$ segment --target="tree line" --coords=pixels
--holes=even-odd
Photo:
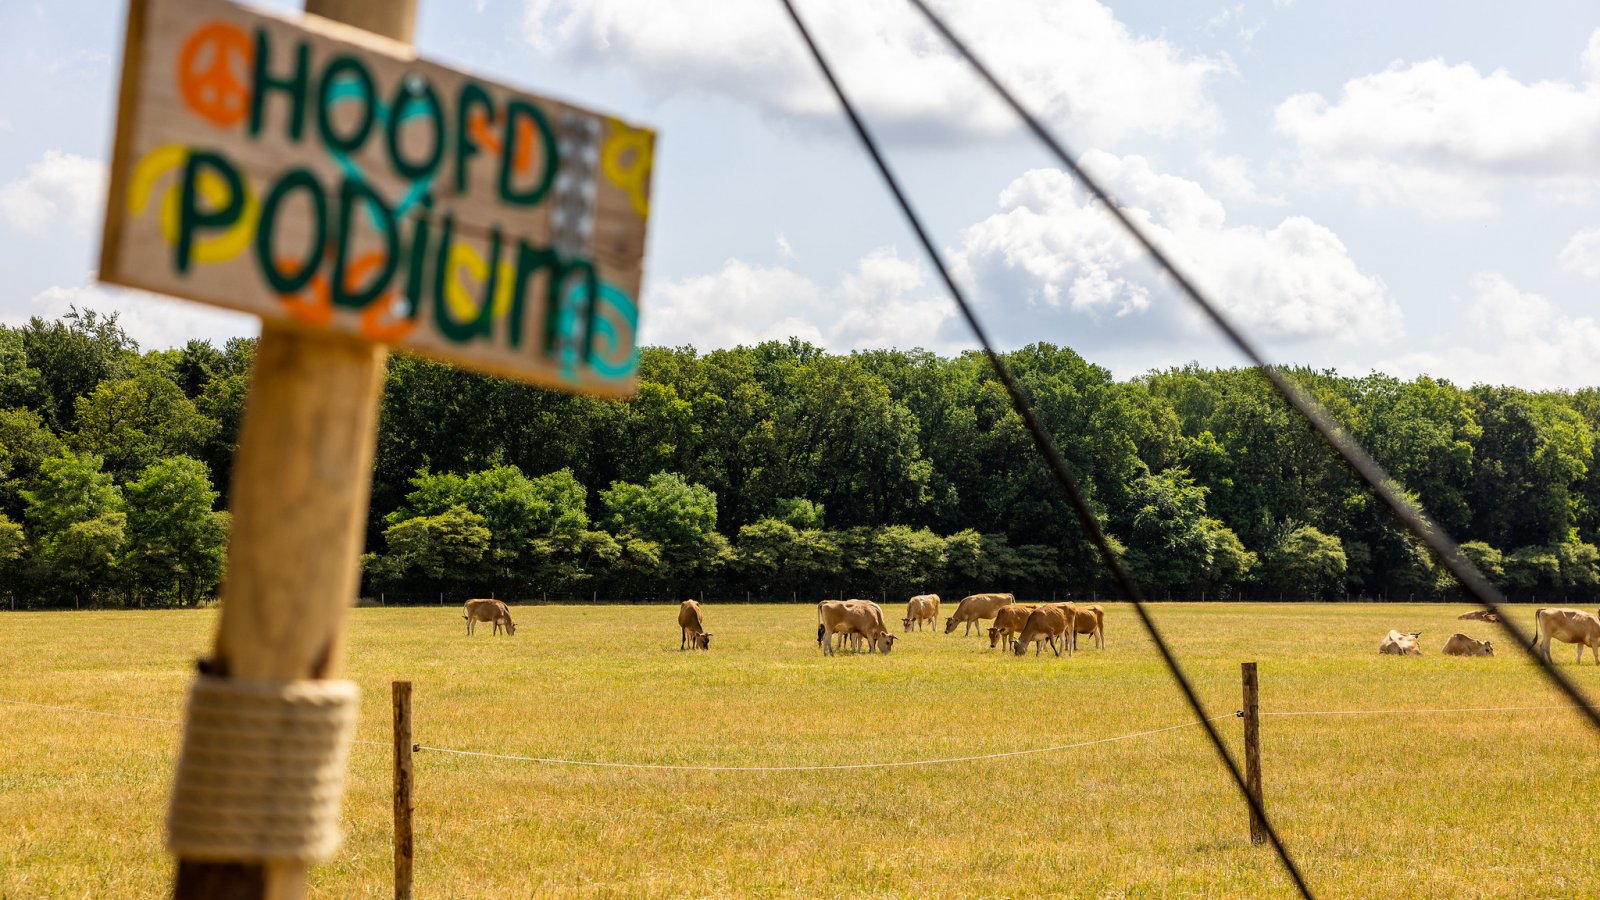
[[[981,355],[889,350],[836,354],[796,339],[701,353],[691,348],[643,348],[638,397],[623,403],[559,394],[399,354],[389,362],[375,466],[362,591],[392,602],[485,596],[562,599],[814,598],[1005,589],[1032,596],[1089,597],[1109,587],[1097,559]],[[1069,349],[1038,343],[1005,355],[1135,574],[1153,598],[1430,599],[1454,595],[1447,576],[1253,370],[1176,367],[1121,382]],[[75,309],[61,319],[0,328],[0,587],[14,606],[189,606],[213,594],[225,573],[228,479],[255,346],[250,339],[141,352],[112,317]],[[1409,499],[1426,507],[1485,573],[1516,598],[1575,601],[1600,594],[1599,389],[1555,392],[1298,369],[1291,373],[1371,450]]]

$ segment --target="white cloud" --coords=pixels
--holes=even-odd
[[[260,330],[259,319],[253,315],[165,297],[145,292],[100,285],[93,283],[92,279],[80,285],[51,287],[33,296],[28,313],[0,318],[8,324],[22,324],[30,315],[56,320],[74,306],[108,315],[117,313],[119,326],[145,350],[181,347],[192,339],[207,339],[219,346],[231,336],[255,336]]]
[[[787,260],[794,258],[794,252],[791,244],[786,235],[782,232],[778,232],[775,237],[775,242],[780,258]]]
[[[1135,35],[1096,0],[990,0],[982,5],[939,4],[952,26],[1045,119],[1069,127],[1073,136],[1102,144],[1127,136],[1208,133],[1220,129],[1221,116],[1205,91],[1214,74],[1231,69],[1227,59],[1190,55],[1166,40]],[[595,65],[597,60],[628,67],[641,83],[663,95],[688,91],[730,95],[778,116],[809,122],[838,122],[838,106],[778,4],[700,0],[666,3],[647,0],[526,0],[525,37],[536,47],[570,65]],[[908,5],[811,0],[802,12],[850,93],[878,129],[926,140],[989,138],[1017,131],[1016,119],[993,98],[989,90]]]
[[[1575,272],[1586,277],[1600,279],[1600,229],[1579,232],[1570,239],[1561,252],[1558,259],[1560,265],[1563,269]]]
[[[1224,206],[1193,181],[1156,172],[1142,157],[1118,157],[1095,150],[1082,159],[1084,166],[1107,181],[1133,218],[1226,310],[1255,332],[1272,337],[1387,341],[1399,335],[1402,315],[1381,280],[1360,270],[1334,232],[1304,217],[1290,216],[1271,229],[1227,225]],[[1001,194],[999,212],[966,230],[956,257],[957,272],[980,285],[985,297],[1026,299],[1032,306],[1089,314],[1090,319],[1133,318],[1142,330],[1193,329],[1195,319],[1187,310],[1174,316],[1175,292],[1159,284],[1152,267],[1103,210],[1085,196],[1063,171],[1034,169],[1016,180]],[[1158,315],[1151,298],[1166,298]]]
[[[835,285],[824,286],[785,267],[763,267],[729,259],[717,273],[651,284],[647,289],[647,311],[640,343],[716,347],[798,337],[840,352],[853,349],[890,347],[950,350],[939,334],[955,311],[942,292],[930,289],[926,271],[920,265],[900,258],[893,249],[881,248],[867,255]]]
[[[1571,388],[1600,385],[1600,322],[1591,316],[1569,316],[1558,311],[1542,296],[1521,291],[1502,274],[1483,273],[1473,278],[1468,320],[1474,328],[1479,345],[1413,353],[1380,363],[1378,369],[1402,376],[1428,374],[1462,383],[1509,384],[1531,389]]]
[[[1587,191],[1600,184],[1600,32],[1591,35],[1581,60],[1585,81],[1521,82],[1503,69],[1484,74],[1468,63],[1451,65],[1437,59],[1410,64],[1397,62],[1384,71],[1349,80],[1334,103],[1314,92],[1290,96],[1275,110],[1275,128],[1296,143],[1305,181],[1356,189],[1364,201],[1410,207],[1431,214],[1456,217],[1488,215],[1496,210],[1498,193],[1516,182],[1534,183],[1555,192]]]
[[[1220,156],[1208,152],[1201,154],[1199,161],[1215,193],[1222,199],[1247,203],[1275,206],[1285,205],[1287,201],[1282,196],[1263,194],[1257,186],[1252,173],[1253,166],[1243,157],[1238,155]]]
[[[106,174],[103,163],[73,154],[51,149],[39,162],[31,164],[23,177],[0,186],[0,220],[17,231],[37,232],[53,224],[63,223],[80,232],[86,231],[98,218],[104,197]]]

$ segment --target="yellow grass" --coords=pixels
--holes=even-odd
[[[1096,746],[999,760],[922,767],[811,773],[696,773],[573,768],[422,752],[416,757],[418,897],[826,895],[921,896],[1254,896],[1287,894],[1288,884],[1269,850],[1249,845],[1244,810],[1197,727]],[[811,607],[706,604],[711,653],[679,653],[674,611],[665,607],[516,607],[517,637],[464,636],[459,610],[434,608],[353,610],[347,671],[364,689],[360,739],[388,741],[390,679],[414,680],[416,739],[424,744],[501,753],[629,762],[773,765],[890,761],[1007,752],[1132,733],[1193,720],[1128,608],[1109,607],[1107,651],[1081,651],[1074,660],[990,653],[985,639],[927,633],[905,636],[891,656],[819,656]],[[1569,710],[1265,718],[1263,728],[1267,806],[1320,896],[1366,896],[1396,887],[1411,896],[1589,896],[1600,884],[1598,738]],[[1465,606],[1165,604],[1154,611],[1214,714],[1238,708],[1240,660],[1259,660],[1265,711],[1548,705],[1563,702],[1511,646],[1492,659],[1444,658],[1437,650],[1452,631],[1501,640],[1496,626],[1453,619]],[[0,704],[0,897],[160,897],[170,878],[161,825],[178,734],[174,726]],[[0,614],[0,698],[176,721],[193,661],[208,648],[214,611]],[[313,875],[314,897],[388,897],[392,889],[388,747],[356,747],[341,852]],[[1379,657],[1375,647],[1390,627],[1423,632],[1424,658]],[[1573,669],[1571,648],[1557,644],[1559,662],[1592,689],[1600,668]],[[1241,730],[1232,718],[1218,724],[1236,748]]]

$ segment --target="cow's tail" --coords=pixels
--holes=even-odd
[[[1536,611],[1535,620],[1535,626],[1532,639],[1530,643],[1530,648],[1533,648],[1537,646],[1539,638],[1539,633],[1541,621],[1538,612],[1542,612],[1542,610]]]
[[[825,635],[825,627],[820,621],[817,627],[817,642],[819,646],[823,643]]]

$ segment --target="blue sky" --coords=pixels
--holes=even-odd
[[[1591,2],[1320,3],[1302,0],[1207,4],[1074,0],[991,0],[941,6],[954,24],[1183,263],[1278,359],[1361,374],[1371,369],[1546,388],[1600,384],[1600,213],[1600,10]],[[660,129],[641,325],[643,341],[708,348],[796,334],[835,349],[916,345],[951,354],[972,346],[774,0],[422,0],[417,42],[421,55]],[[1070,346],[1122,376],[1189,361],[1237,362],[902,3],[801,0],[800,6],[886,144],[952,264],[1007,347],[1042,339]],[[143,347],[255,332],[251,318],[96,286],[92,281],[124,8],[118,3],[20,1],[0,5],[0,307],[0,322],[61,313],[70,302],[118,312]]]

